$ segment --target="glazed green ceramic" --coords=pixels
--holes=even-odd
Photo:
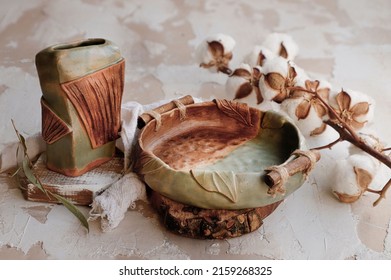
[[[213,102],[207,102],[186,106],[186,118],[181,120],[178,109],[162,114],[160,126],[156,126],[156,120],[151,121],[143,128],[138,142],[139,148],[136,158],[136,170],[153,190],[177,202],[206,209],[238,209],[262,207],[282,200],[299,188],[304,183],[304,177],[302,173],[298,173],[290,177],[285,185],[286,191],[285,195],[277,194],[273,196],[268,193],[269,188],[266,184],[264,179],[266,167],[283,164],[296,158],[291,154],[297,149],[306,150],[304,139],[297,128],[285,117],[272,111],[264,112],[233,102],[221,100]]]
[[[42,110],[42,135],[47,144],[47,168],[69,176],[78,176],[111,159],[115,151],[115,143],[120,127],[120,113],[124,79],[124,61],[117,46],[105,39],[96,38],[51,46],[39,52],[36,56],[36,66],[43,95],[41,100]]]

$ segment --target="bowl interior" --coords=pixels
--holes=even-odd
[[[287,160],[295,149],[299,148],[299,138],[296,128],[279,115],[271,112],[264,113],[254,109],[250,109],[251,125],[226,115],[213,104],[209,104],[202,106],[188,106],[186,119],[179,122],[175,112],[162,117],[162,127],[155,132],[155,125],[147,126],[142,135],[143,149],[159,158],[173,169],[180,171],[199,170],[222,171],[233,171],[237,173],[256,172],[262,172],[266,167],[282,163]]]

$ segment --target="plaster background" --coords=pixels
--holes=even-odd
[[[144,104],[188,94],[206,99],[223,98],[226,77],[200,69],[194,59],[194,49],[199,42],[209,35],[221,32],[231,35],[237,41],[232,65],[238,65],[253,46],[262,42],[265,36],[272,32],[290,33],[301,49],[295,62],[309,72],[330,81],[337,89],[342,87],[356,89],[371,95],[376,101],[374,128],[385,142],[391,143],[391,132],[388,128],[391,102],[391,23],[391,2],[387,0],[294,1],[290,0],[269,1],[165,0],[158,1],[82,0],[0,0],[0,168],[2,172],[0,176],[0,259],[22,259],[26,258],[49,259],[364,259],[391,259],[391,236],[390,232],[391,202],[390,197],[374,209],[371,204],[376,197],[368,193],[359,201],[351,205],[341,204],[330,194],[330,168],[335,158],[345,156],[343,145],[323,153],[322,159],[306,184],[291,196],[265,221],[265,225],[256,232],[239,238],[221,241],[192,240],[173,235],[162,228],[155,214],[146,203],[138,203],[137,209],[128,211],[120,226],[110,233],[101,233],[98,222],[91,222],[91,233],[87,234],[63,206],[25,201],[18,188],[9,177],[7,171],[15,165],[16,138],[10,119],[14,120],[21,133],[30,139],[29,148],[32,153],[42,149],[42,143],[36,135],[40,132],[41,114],[39,102],[41,93],[34,63],[34,55],[45,47],[58,43],[93,37],[107,38],[117,44],[126,60],[126,78],[123,102],[133,100]],[[389,170],[383,169],[372,184],[382,186],[391,175]],[[89,209],[85,206],[82,210],[87,214]]]

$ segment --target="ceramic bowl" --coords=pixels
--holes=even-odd
[[[282,200],[299,188],[304,183],[304,177],[301,172],[289,177],[285,185],[286,193],[273,195],[268,194],[269,187],[265,182],[265,167],[287,163],[293,159],[292,153],[297,149],[306,149],[304,139],[294,124],[286,117],[271,111],[264,112],[241,103],[224,100],[214,100],[214,101],[192,104],[180,109],[176,108],[160,115],[159,120],[154,119],[146,124],[140,134],[137,151],[135,155],[135,169],[149,187],[164,196],[181,203],[207,209],[225,209],[229,210],[262,207]]]

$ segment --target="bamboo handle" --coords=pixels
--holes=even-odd
[[[152,110],[156,113],[161,114],[168,112],[176,108],[177,108],[177,106],[174,101],[171,101],[156,108]],[[142,113],[138,118],[138,122],[137,125],[139,129],[142,129],[146,124],[150,122],[153,118],[150,114],[146,113]],[[177,100],[184,105],[189,105],[194,103],[194,99],[189,95],[187,95]]]
[[[307,172],[311,166],[311,161],[308,157],[300,155],[300,156],[289,162],[284,166],[290,176],[292,176],[299,172]],[[271,188],[272,188],[281,182],[281,175],[279,172],[275,171],[269,171],[265,176],[265,183]],[[319,151],[317,150],[311,150],[310,152],[313,154],[316,159],[316,161],[319,161],[321,156]]]

